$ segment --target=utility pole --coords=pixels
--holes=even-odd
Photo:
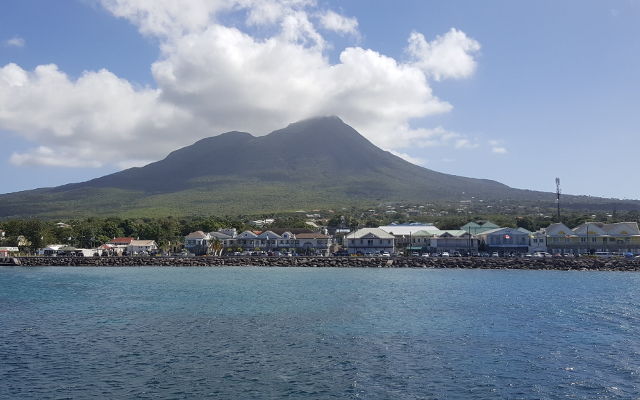
[[[557,219],[559,223],[561,222],[560,207],[560,199],[561,193],[560,182],[560,178],[556,177],[555,179],[556,185],[556,192],[557,200],[556,198],[557,208]]]

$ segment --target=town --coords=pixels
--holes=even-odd
[[[522,227],[501,227],[490,221],[482,220],[471,221],[455,229],[439,229],[435,224],[422,222],[392,223],[376,227],[359,228],[310,226],[303,228],[268,228],[276,220],[252,221],[257,225],[266,225],[267,228],[239,231],[235,228],[222,228],[208,232],[200,230],[190,232],[179,242],[162,249],[155,240],[142,237],[114,237],[89,248],[80,248],[67,244],[47,243],[28,254],[40,256],[114,257],[121,256],[175,256],[186,257],[209,256],[267,256],[276,257],[309,256],[392,257],[396,256],[419,257],[456,257],[469,256],[510,257],[593,256],[608,257],[615,256],[636,257],[640,256],[640,230],[637,222],[585,222],[572,228],[562,223],[554,223],[532,232]],[[21,235],[16,238],[13,246],[5,246],[3,242],[7,242],[6,231],[0,230],[0,258],[26,254],[22,250],[28,243],[28,239]],[[70,228],[67,224],[60,222],[55,225],[60,229]]]

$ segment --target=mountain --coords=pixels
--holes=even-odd
[[[417,166],[377,147],[337,117],[321,117],[298,122],[264,136],[256,137],[244,132],[230,132],[204,139],[171,153],[163,160],[80,183],[0,195],[0,217],[36,215],[49,216],[100,215],[176,215],[253,213],[352,205],[368,206],[385,202],[406,202],[419,203],[456,201],[473,198],[489,201],[553,201],[553,194],[516,189],[491,180],[469,178],[441,173]]]

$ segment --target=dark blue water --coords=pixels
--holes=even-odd
[[[640,273],[588,272],[369,269],[229,268],[0,268],[0,399],[171,398],[263,399],[268,398],[315,399],[331,398],[348,399],[596,399],[637,398],[640,388]]]

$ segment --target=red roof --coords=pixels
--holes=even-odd
[[[134,238],[132,237],[118,237],[120,238],[115,238],[108,242],[108,244],[121,245],[129,245]]]

